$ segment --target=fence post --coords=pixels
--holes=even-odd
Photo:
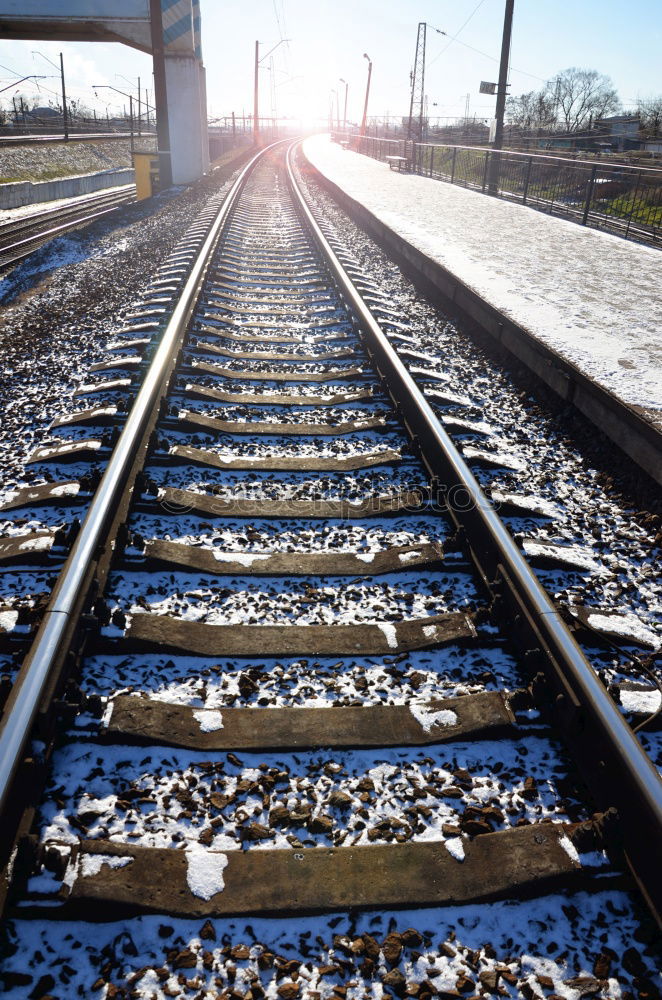
[[[527,169],[526,174],[524,188],[522,203],[526,204],[527,199],[533,160],[531,156],[528,159]]]
[[[453,184],[455,175],[456,163],[457,148],[455,145],[453,148],[452,163],[451,176],[450,183]]]
[[[635,210],[635,205],[641,184],[642,172],[640,169],[637,176],[637,181],[632,198],[631,206],[626,227],[625,238],[628,240],[633,216]]]
[[[588,217],[593,194],[594,187],[597,170],[597,165],[593,165],[589,181],[587,187],[587,192],[582,221],[583,226],[587,224]]]
[[[484,194],[485,190],[487,181],[488,170],[490,163],[490,151],[486,149],[485,156],[485,163],[482,182],[482,191]]]
[[[429,176],[432,177],[433,173],[434,156],[435,148],[434,146],[430,146],[430,159],[429,172]]]

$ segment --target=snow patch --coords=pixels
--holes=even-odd
[[[0,630],[7,632],[11,631],[15,628],[18,618],[18,611],[9,610],[0,612]]]
[[[632,639],[655,649],[660,645],[660,638],[642,623],[634,615],[630,614],[615,616],[595,614],[590,614],[587,620],[590,627],[602,632],[608,632]]]
[[[645,715],[651,715],[659,710],[662,699],[662,692],[656,689],[643,690],[639,689],[629,689],[622,687],[619,690],[620,702],[623,708],[628,712]]]
[[[456,713],[451,710],[431,710],[422,705],[413,704],[409,706],[411,714],[419,723],[425,732],[430,732],[433,726],[452,726],[457,724],[458,718]]]
[[[581,864],[578,852],[570,840],[566,835],[559,838],[559,844],[571,859],[574,862],[579,865]]]
[[[399,559],[402,563],[406,563],[418,557],[420,557],[421,553],[420,551],[408,551],[410,552],[400,553],[399,555]]]
[[[397,635],[395,626],[389,623],[378,623],[378,626],[384,635],[390,648],[397,648],[398,643],[397,640]]]
[[[213,732],[223,729],[222,712],[215,710],[200,710],[193,713],[195,719],[198,723],[202,733]]]
[[[112,855],[94,854],[83,854],[80,860],[80,877],[89,877],[96,876],[101,870],[105,864],[111,869],[121,869],[132,863],[134,859],[130,857],[120,857]]]
[[[459,862],[463,862],[465,858],[464,846],[461,837],[455,837],[444,841],[444,846],[452,857]]]
[[[199,844],[191,844],[185,851],[187,862],[187,883],[193,895],[207,901],[218,893],[222,892],[225,886],[223,873],[228,863],[227,855],[208,851]]]
[[[240,552],[235,552],[231,553],[214,550],[214,556],[218,561],[230,563],[235,562],[246,567],[250,567],[254,562],[267,559],[269,558],[270,554],[263,554]]]
[[[80,485],[77,483],[65,483],[58,486],[54,486],[50,491],[50,495],[54,497],[65,496],[73,496],[77,495],[80,489]]]

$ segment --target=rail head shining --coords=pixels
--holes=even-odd
[[[139,390],[63,570],[58,579],[40,627],[25,664],[8,699],[0,728],[0,816],[9,796],[13,778],[21,758],[54,664],[60,653],[76,604],[104,535],[109,519],[121,496],[147,422],[159,400],[161,387],[181,343],[204,281],[210,260],[225,225],[253,168],[261,157],[280,143],[274,143],[257,153],[243,169],[225,198],[201,247]]]
[[[294,141],[288,149],[287,160],[289,184],[299,209],[332,274],[343,297],[353,311],[388,382],[421,443],[423,451],[432,455],[432,462],[454,477],[472,500],[471,519],[480,528],[482,537],[488,538],[495,554],[494,563],[505,569],[507,580],[511,581],[543,640],[543,654],[554,660],[573,690],[579,694],[582,706],[589,714],[601,739],[608,743],[634,801],[629,804],[650,824],[644,838],[652,845],[662,837],[662,780],[592,667],[583,654],[546,592],[540,584],[470,469],[368,308],[318,225],[297,182],[293,167],[294,152],[299,143]],[[628,823],[627,797],[620,796],[621,817]],[[659,916],[662,900],[658,891],[655,908]],[[630,826],[636,831],[637,823]]]

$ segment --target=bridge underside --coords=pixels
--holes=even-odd
[[[112,21],[96,21],[73,19],[64,20],[24,18],[4,18],[0,9],[0,37],[4,40],[38,40],[83,42],[98,41],[123,43],[147,53],[152,52],[149,24]]]
[[[153,55],[160,156],[163,177],[176,184],[191,183],[203,175],[209,166],[205,72],[201,57],[200,38],[199,0],[135,0],[65,0],[57,14],[52,14],[53,4],[47,0],[0,0],[0,40],[17,39],[86,42],[118,42]],[[150,9],[158,26],[155,38]],[[163,84],[159,89],[159,74]]]

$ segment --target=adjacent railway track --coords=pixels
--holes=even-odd
[[[293,149],[277,144],[250,161],[214,218],[202,218],[160,272],[93,382],[79,390],[80,408],[55,422],[63,443],[37,450],[31,463],[43,482],[8,495],[0,514],[19,527],[0,544],[0,558],[23,598],[0,608],[0,651],[21,664],[8,687],[0,731],[0,787],[7,914],[30,919],[116,919],[151,913],[178,918],[222,918],[450,905],[619,885],[632,877],[654,915],[661,913],[655,842],[662,830],[661,779],[564,622],[564,614],[540,585],[484,492],[362,297],[360,276],[345,267],[320,228],[297,181]],[[496,780],[481,786],[458,758],[494,759],[496,740],[504,758],[532,768],[504,809]],[[558,756],[587,787],[557,796],[542,794]],[[510,683],[476,690],[466,683],[478,662]],[[104,675],[113,696],[86,695],[83,678]],[[202,693],[197,706],[180,694],[188,686]],[[450,663],[466,685],[444,679]],[[549,749],[559,735],[565,750]]]
[[[48,209],[0,225],[0,270],[4,270],[16,264],[27,257],[46,242],[69,231],[91,223],[120,207],[135,201],[135,185],[128,185],[120,189],[101,193],[93,197],[78,198],[56,208]]]

